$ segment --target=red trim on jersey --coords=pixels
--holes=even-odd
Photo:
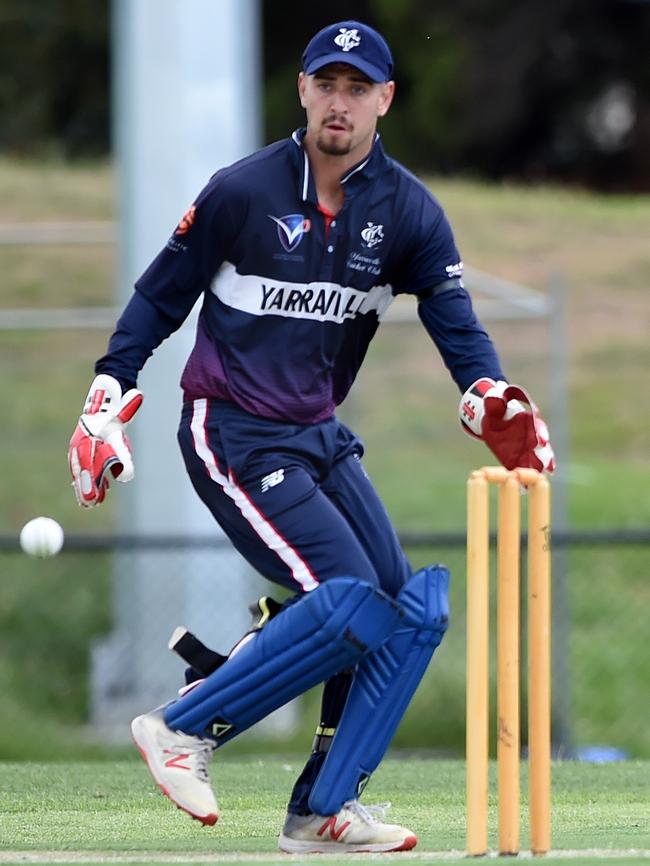
[[[325,221],[325,242],[328,242],[329,238],[330,227],[332,222],[335,218],[336,214],[332,212],[324,206],[318,202],[317,206],[318,210],[324,215]]]

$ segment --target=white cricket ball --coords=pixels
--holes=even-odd
[[[43,558],[54,556],[61,550],[64,540],[64,531],[58,522],[48,517],[41,516],[28,521],[20,532],[20,544],[23,551],[32,556]]]

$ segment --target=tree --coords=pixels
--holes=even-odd
[[[82,0],[0,0],[0,150],[30,154],[52,149],[67,156],[107,152],[109,144],[109,47],[108,2],[87,3]]]

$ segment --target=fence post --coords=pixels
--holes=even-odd
[[[549,292],[551,303],[551,313],[549,319],[550,395],[550,422],[551,438],[558,464],[552,488],[552,529],[556,536],[566,536],[568,529],[568,509],[567,504],[569,461],[569,440],[568,353],[566,301],[566,283],[562,275],[554,272],[549,279]],[[570,703],[569,646],[569,608],[567,588],[568,563],[566,545],[561,542],[552,544],[552,632],[553,636],[552,657],[553,700],[552,705],[552,736],[555,751],[566,757],[572,753],[573,739]]]

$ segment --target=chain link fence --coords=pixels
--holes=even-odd
[[[95,735],[125,741],[131,716],[171,697],[183,680],[183,663],[166,649],[166,637],[181,621],[213,648],[226,653],[233,641],[232,619],[261,594],[281,596],[272,585],[253,578],[236,587],[214,571],[208,553],[223,552],[222,544],[209,539],[84,537],[69,537],[62,554],[50,560],[36,560],[19,553],[15,537],[0,539],[0,570],[3,576],[0,592],[0,679],[5,689],[20,696],[22,714],[52,712],[63,724],[90,725]],[[650,532],[567,533],[553,540],[565,571],[567,608],[560,626],[569,628],[565,639],[554,641],[554,746],[560,757],[650,757],[650,730],[646,723],[650,705],[646,681],[650,661],[644,603],[649,592],[646,569],[650,547]],[[401,534],[414,568],[438,560],[450,565],[452,624],[398,733],[396,747],[430,749],[453,757],[463,753],[465,700],[465,537],[461,532],[439,535]],[[318,695],[313,693],[258,732],[288,748],[307,739],[316,721]],[[174,592],[190,577],[179,570],[194,561],[193,594]],[[525,709],[522,715],[522,742],[526,745]],[[566,648],[567,658],[557,659],[558,647]],[[522,640],[522,669],[525,673],[525,644]],[[119,645],[119,652],[106,653],[109,645]],[[565,679],[557,683],[558,670]]]

